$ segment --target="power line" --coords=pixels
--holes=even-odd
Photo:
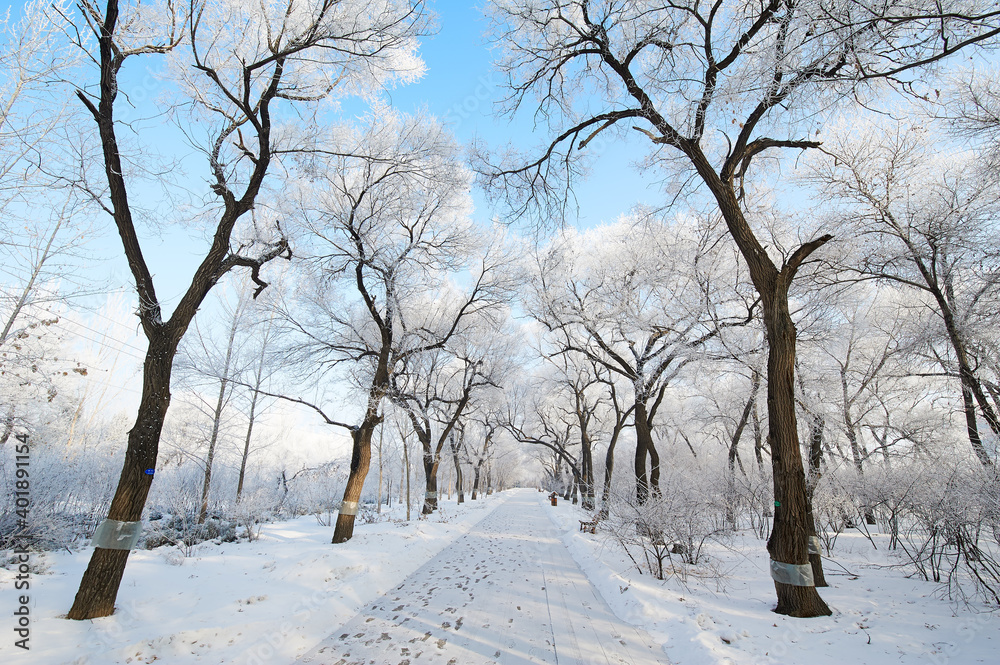
[[[145,353],[143,350],[111,337],[100,331],[98,331],[78,323],[67,318],[58,320],[61,322],[70,322],[75,324],[84,329],[99,335],[124,347],[132,349],[143,355],[138,356],[118,348],[119,352],[128,357],[140,362],[144,360]],[[95,339],[79,333],[70,333],[76,338],[85,340],[100,346],[112,346],[101,339]],[[33,314],[29,313],[24,315],[26,318],[33,319],[36,323],[44,320]]]
[[[65,321],[96,334],[104,337],[109,340],[118,344],[123,347],[129,348],[139,353],[144,357],[146,350],[134,346],[126,342],[124,342],[106,333],[89,327],[72,319],[66,318]],[[101,343],[94,340],[89,340],[98,343]]]

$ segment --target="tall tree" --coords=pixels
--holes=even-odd
[[[472,319],[503,307],[513,285],[503,268],[509,260],[501,246],[473,225],[468,216],[469,175],[459,165],[456,144],[440,126],[421,118],[403,119],[386,112],[357,137],[358,155],[329,154],[314,170],[315,180],[302,195],[310,277],[284,318],[297,336],[291,356],[319,374],[340,370],[351,372],[363,398],[359,421],[351,423],[328,417],[314,404],[309,403],[329,424],[349,430],[353,441],[351,469],[332,542],[346,542],[353,534],[355,515],[371,459],[371,436],[383,419],[383,400],[393,391],[393,378],[419,356],[444,348],[466,328]],[[462,286],[452,278],[459,274],[466,280]]]
[[[76,95],[93,117],[100,143],[108,193],[96,201],[115,223],[137,291],[139,321],[149,344],[143,366],[143,387],[136,423],[130,432],[122,474],[107,518],[113,522],[139,522],[156,466],[159,439],[170,398],[170,379],[177,347],[208,292],[233,268],[249,268],[259,291],[267,285],[258,272],[265,263],[289,252],[287,241],[277,228],[269,232],[258,224],[246,232],[236,232],[237,224],[253,210],[278,155],[309,147],[309,132],[276,131],[284,106],[305,106],[297,113],[307,118],[316,101],[334,93],[368,90],[415,66],[413,36],[422,24],[422,3],[384,2],[373,12],[365,3],[324,0],[249,5],[212,0],[150,6],[110,0],[102,7],[93,0],[80,0],[74,35],[92,34],[97,51],[89,55],[98,68],[96,83],[76,89]],[[137,230],[135,182],[130,178],[131,164],[121,148],[117,114],[121,75],[126,62],[168,53],[175,82],[172,92],[182,97],[175,110],[193,141],[202,140],[212,201],[196,208],[196,217],[211,221],[211,243],[171,314],[166,316]],[[95,549],[67,618],[88,619],[112,614],[129,551],[100,547]]]
[[[489,188],[508,197],[515,213],[529,212],[540,203],[541,219],[566,217],[568,189],[578,171],[578,155],[599,133],[635,131],[648,138],[655,157],[682,182],[694,183],[710,195],[745,261],[760,298],[768,345],[767,393],[776,511],[768,548],[773,564],[779,613],[807,617],[830,614],[830,610],[802,574],[786,575],[780,571],[801,571],[808,564],[805,481],[797,431],[794,395],[795,328],[788,306],[789,287],[804,261],[833,237],[825,233],[780,256],[768,250],[743,206],[743,182],[765,155],[819,146],[809,135],[816,121],[815,111],[860,90],[865,82],[879,78],[913,90],[912,72],[971,44],[998,36],[997,9],[988,2],[922,0],[871,5],[848,0],[825,4],[772,0],[755,4],[726,0],[705,4],[695,0],[651,6],[644,3],[580,0],[498,0],[491,5],[495,41],[502,50],[500,66],[508,78],[508,111],[531,105],[551,125],[553,138],[536,159],[522,158],[482,168]]]
[[[454,438],[464,416],[476,394],[485,388],[499,386],[498,365],[476,351],[474,344],[464,353],[453,354],[450,350],[436,349],[411,358],[393,378],[392,401],[406,412],[422,448],[425,483],[425,498],[421,514],[427,515],[437,510],[439,497],[437,477],[445,444],[451,442],[456,463],[456,468],[460,469],[456,444]]]
[[[841,222],[867,241],[844,269],[861,278],[876,278],[922,293],[938,319],[949,351],[948,358],[937,356],[948,371],[957,376],[970,444],[979,462],[988,469],[995,464],[980,435],[978,419],[981,415],[994,435],[1000,438],[1000,418],[978,373],[978,363],[973,354],[977,337],[990,336],[1000,295],[1000,228],[995,221],[1000,210],[1000,180],[980,170],[973,154],[941,156],[924,130],[910,126],[885,127],[881,122],[853,127],[850,135],[838,133],[822,148],[829,158],[815,163],[813,175],[825,194],[844,204]]]
[[[660,458],[653,441],[654,420],[670,382],[724,326],[746,322],[748,306],[739,299],[736,291],[716,281],[723,258],[709,249],[715,242],[711,233],[703,233],[680,221],[669,223],[650,215],[580,235],[567,233],[539,256],[536,283],[530,307],[533,316],[550,331],[551,345],[561,354],[575,354],[621,377],[632,386],[632,407],[637,443],[634,464],[637,502],[644,503],[650,492],[658,492]]]

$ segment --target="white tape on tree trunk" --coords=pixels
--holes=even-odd
[[[339,511],[341,515],[352,516],[356,516],[358,512],[358,508],[359,506],[358,502],[352,501],[344,501],[341,505],[340,511]]]
[[[438,495],[436,491],[429,491],[424,496],[428,499],[436,499]]]
[[[815,586],[813,577],[812,566],[808,564],[804,565],[789,564],[776,561],[772,559],[770,562],[770,572],[771,576],[774,581],[794,586],[808,587]]]
[[[808,538],[808,550],[809,554],[814,554],[821,555],[822,553],[820,537],[813,536]]]
[[[105,549],[124,550],[130,550],[134,548],[141,534],[141,521],[131,522],[125,522],[109,519],[105,519],[96,529],[92,539],[93,546]]]

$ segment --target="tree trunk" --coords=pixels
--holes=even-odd
[[[771,448],[775,505],[772,530],[767,546],[771,559],[779,563],[811,566],[808,550],[808,539],[814,530],[811,526],[804,471],[799,445],[794,397],[794,376],[796,333],[788,308],[787,289],[775,284],[762,297],[769,352],[767,369],[768,437]],[[832,613],[813,586],[800,586],[774,581],[778,602],[774,612],[799,617],[825,616]]]
[[[625,426],[627,416],[631,409],[622,413],[617,406],[616,393],[612,390],[612,398],[616,414],[616,420],[612,432],[605,458],[605,470],[602,494],[602,507],[600,513],[600,519],[606,519],[608,516],[609,508],[608,504],[610,497],[614,466],[614,452],[620,435]]]
[[[758,409],[758,402],[756,399],[753,406],[752,417],[754,440],[754,451],[755,459],[758,465],[758,469],[763,469],[764,465],[762,454],[764,446],[764,438],[762,435],[762,429],[760,415]]]
[[[583,510],[592,511],[595,507],[595,494],[593,470],[593,464],[592,443],[589,435],[585,435],[581,441],[581,502]]]
[[[756,401],[761,379],[760,372],[753,368],[751,378],[751,388],[749,396],[731,439],[728,455],[729,493],[729,499],[727,503],[726,518],[734,531],[737,525],[737,513],[736,509],[737,495],[735,481],[735,473],[737,464],[745,477],[746,472],[738,453],[738,445],[748,423]]]
[[[471,499],[473,500],[477,500],[480,485],[481,471],[483,460],[479,460],[474,468],[474,474]]]
[[[456,480],[455,481],[457,492],[457,504],[461,504],[465,502],[463,483],[463,475],[458,451],[458,447],[452,440],[452,446],[453,460],[455,467]]]
[[[770,258],[744,216],[729,173],[724,180],[714,169],[696,141],[686,141],[680,145],[703,181],[712,192],[729,231],[746,263],[754,286],[760,296],[768,346],[767,377],[768,439],[772,461],[775,508],[772,530],[767,547],[772,560],[780,564],[809,565],[807,540],[809,531],[805,478],[798,436],[794,396],[794,376],[796,332],[788,307],[788,290],[798,269],[811,253],[830,240],[833,236],[825,235],[802,245],[789,256],[779,269]],[[775,612],[798,617],[826,616],[832,613],[813,586],[797,586],[774,581],[778,601]]]
[[[377,505],[377,511],[380,515],[382,511],[383,479],[383,455],[384,433],[384,427],[380,426],[379,444],[377,449],[378,457],[378,482]]]
[[[344,543],[352,538],[356,515],[364,484],[371,463],[371,443],[374,429],[378,422],[378,418],[372,418],[370,413],[360,427],[352,432],[353,447],[350,471],[341,507],[335,527],[332,544]]]
[[[600,515],[601,520],[608,517],[609,508],[608,504],[610,495],[614,466],[614,453],[618,437],[616,432],[614,432],[607,449],[605,457],[605,465]]]
[[[965,341],[956,321],[951,300],[942,289],[936,275],[915,255],[914,260],[928,287],[937,302],[952,347],[956,355],[962,388],[963,403],[966,419],[968,434],[973,451],[984,468],[993,470],[993,462],[983,444],[978,429],[976,403],[978,403],[982,414],[995,436],[1000,437],[1000,420],[986,398],[981,384],[973,369],[969,359]]]
[[[228,379],[222,378],[217,402],[213,416],[213,425],[206,457],[200,508],[197,523],[202,524],[207,520],[209,498],[211,487],[212,471],[225,400],[226,390],[228,386]],[[228,356],[225,370],[228,375]],[[230,353],[232,348],[232,337],[230,343]]]
[[[814,493],[822,475],[821,471],[823,434],[825,427],[825,421],[821,415],[814,414],[810,431],[809,454],[809,474],[807,480],[807,499],[808,523],[811,527],[809,533],[811,539],[818,536],[812,505]],[[822,564],[821,554],[817,546],[815,553],[810,547],[809,558],[813,573],[815,587],[827,587]]]
[[[411,502],[410,463],[408,451],[408,439],[406,436],[402,436],[404,458],[405,476],[405,489],[406,495],[405,499],[406,503],[406,519],[408,522],[411,518]]]
[[[248,419],[249,419],[241,460],[236,497],[236,503],[240,502],[243,490],[247,463],[250,452],[250,448],[256,412],[256,407],[259,396],[259,392],[255,389],[252,394]]]
[[[438,507],[438,500],[437,493],[438,485],[437,480],[438,462],[431,453],[428,445],[423,458],[423,464],[425,475],[425,496],[421,512],[424,515],[432,514]]]
[[[652,427],[646,426],[649,433],[649,439],[647,443],[650,462],[650,471],[649,475],[650,493],[653,497],[658,498],[661,496],[660,485],[660,458],[652,437]]]
[[[136,422],[129,433],[126,454],[119,482],[108,513],[108,519],[126,522],[140,522],[156,466],[159,438],[170,401],[170,378],[178,340],[166,339],[162,335],[151,340],[145,358],[143,372],[143,389]],[[68,619],[80,620],[109,616],[114,612],[114,605],[129,554],[129,550],[115,550],[96,547],[82,579],[72,607],[67,615]]]
[[[646,405],[638,395],[635,401],[635,409],[634,416],[636,436],[636,445],[634,469],[636,482],[636,501],[639,506],[645,504],[649,496],[649,482],[647,478],[646,459],[652,446],[652,440],[648,425]]]

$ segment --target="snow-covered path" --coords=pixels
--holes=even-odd
[[[297,661],[311,665],[415,665],[424,664],[459,665],[545,663],[568,665],[643,665],[669,662],[661,649],[646,633],[618,620],[559,539],[559,532],[544,511],[541,494],[528,490],[515,490],[510,498],[472,529],[406,579],[399,587],[373,603]]]

